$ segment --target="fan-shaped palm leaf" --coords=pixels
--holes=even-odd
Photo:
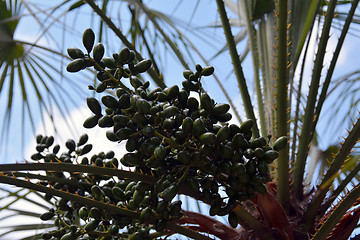
[[[62,74],[61,68],[55,67],[50,63],[54,60],[60,62],[64,55],[48,47],[43,47],[36,43],[23,41],[15,39],[14,35],[20,21],[24,15],[22,15],[23,10],[21,1],[0,1],[0,57],[0,97],[3,103],[1,109],[1,133],[0,146],[5,149],[4,144],[11,134],[15,138],[21,139],[21,149],[24,149],[24,144],[25,136],[31,132],[34,134],[36,125],[39,120],[44,121],[44,114],[48,116],[53,122],[55,108],[64,116],[69,110],[69,106],[74,103],[74,96],[81,93],[81,89],[73,86],[79,85]],[[36,13],[31,13],[36,19]],[[70,99],[65,103],[64,99]],[[14,120],[15,117],[21,120]],[[19,129],[16,125],[20,125]]]

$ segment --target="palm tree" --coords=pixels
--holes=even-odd
[[[237,2],[216,0],[217,5],[227,44],[247,118],[259,123],[252,127],[253,139],[272,135],[270,143],[282,136],[288,136],[289,144],[279,152],[279,157],[271,166],[271,183],[267,183],[267,192],[263,194],[255,193],[254,197],[240,204],[236,204],[229,215],[236,215],[236,226],[238,222],[242,225],[241,231],[235,231],[216,220],[197,213],[185,212],[186,217],[167,225],[168,230],[186,235],[195,239],[208,239],[205,235],[178,226],[188,223],[196,225],[192,229],[210,233],[220,238],[229,239],[236,236],[240,239],[250,239],[256,236],[268,239],[347,239],[356,227],[360,214],[356,205],[360,193],[358,185],[354,185],[350,191],[345,191],[354,180],[359,168],[357,153],[350,153],[359,139],[359,121],[354,121],[345,139],[337,147],[333,147],[317,157],[309,156],[310,145],[314,150],[318,139],[317,124],[322,117],[321,112],[330,92],[342,85],[349,86],[354,82],[354,78],[344,78],[337,82],[333,80],[333,73],[346,35],[352,22],[358,22],[358,17],[355,13],[358,1],[286,1],[280,0],[273,5],[273,1],[251,1],[241,0]],[[149,33],[165,42],[186,70],[190,68],[185,57],[197,54],[208,66],[208,62],[172,21],[163,14],[153,11],[140,1],[131,1],[129,7],[132,18],[130,35],[132,43],[127,40],[123,31],[119,30],[114,23],[114,18],[106,14],[110,1],[104,1],[100,9],[92,0],[85,1],[102,20],[100,33],[105,32],[104,22],[127,48],[134,50],[145,49],[154,66],[149,74],[153,81],[162,88],[166,87],[158,63],[161,58],[148,40]],[[81,197],[29,183],[19,179],[24,176],[30,179],[40,178],[34,175],[15,173],[18,179],[12,180],[7,176],[1,176],[2,182],[50,194],[108,211],[121,211],[112,208],[97,199],[90,202]],[[253,83],[245,79],[241,63],[242,58],[238,54],[232,28],[223,2],[239,17],[241,31],[237,39],[243,39],[243,34],[248,35],[247,48],[250,52],[253,68]],[[302,81],[305,77],[304,66],[310,54],[311,35],[316,34],[314,26],[319,26],[316,40],[317,48],[310,78],[310,88],[304,93]],[[324,60],[330,34],[336,27],[335,16],[342,25],[339,39],[328,69],[323,69]],[[325,160],[320,168],[321,172],[314,174],[320,176],[315,187],[310,187],[311,182],[305,175],[306,165],[315,166],[320,159]],[[99,168],[63,164],[69,172],[79,171],[96,174]],[[192,51],[190,55],[185,55],[176,40],[163,30],[169,25],[187,49]],[[135,173],[109,170],[108,175],[124,177],[139,181],[139,176]],[[30,170],[28,165],[1,165],[0,170],[6,172],[11,171]],[[54,166],[43,164],[32,164],[31,170],[54,170]],[[249,93],[249,84],[254,84],[256,91],[256,103],[252,103],[252,97]],[[237,119],[241,122],[240,114],[228,95],[226,95]],[[210,202],[185,190],[186,195],[206,203]],[[73,10],[87,6],[81,1],[75,3],[69,8]],[[152,24],[153,33],[146,24],[141,26],[141,15]],[[144,175],[141,180],[153,185],[157,180]],[[223,236],[210,226],[215,223],[223,229]],[[342,5],[349,5],[350,9],[346,15],[340,12]],[[222,90],[227,94],[221,80],[214,76]],[[121,214],[139,218],[131,212],[123,211]],[[137,61],[142,61],[141,55],[135,51]],[[353,97],[351,107],[356,106],[357,98]],[[50,175],[44,179],[48,181],[54,180]],[[330,163],[328,167],[323,167],[326,162]],[[315,173],[310,167],[309,173]],[[247,49],[242,55],[246,55]]]

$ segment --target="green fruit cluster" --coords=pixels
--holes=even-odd
[[[66,142],[67,151],[58,157],[59,148],[58,144],[49,150],[54,141],[53,137],[37,136],[37,152],[32,156],[33,160],[49,162],[62,162],[113,168],[119,168],[119,163],[123,166],[133,168],[135,172],[155,177],[158,181],[154,184],[89,174],[71,173],[69,177],[61,173],[46,173],[77,181],[76,185],[66,184],[62,182],[44,182],[55,188],[65,190],[103,202],[140,213],[140,217],[135,219],[125,215],[116,215],[94,207],[84,206],[61,199],[57,199],[56,219],[59,230],[48,233],[44,238],[59,232],[64,239],[72,239],[85,236],[95,240],[100,235],[105,239],[116,239],[119,233],[126,234],[131,239],[148,239],[151,231],[164,232],[167,222],[174,222],[181,218],[183,214],[180,201],[174,201],[175,196],[181,193],[193,197],[210,205],[209,215],[228,216],[231,226],[236,227],[238,223],[236,216],[231,210],[239,203],[252,198],[255,192],[266,193],[266,183],[270,180],[269,165],[278,157],[278,153],[287,143],[286,137],[279,138],[271,148],[268,137],[253,138],[252,129],[254,120],[246,120],[240,126],[228,123],[232,117],[229,104],[215,102],[203,89],[201,83],[202,78],[213,74],[215,68],[196,65],[195,72],[186,69],[183,74],[185,79],[182,83],[182,88],[176,85],[165,89],[158,88],[150,89],[150,83],[142,81],[137,75],[148,70],[152,64],[150,60],[142,60],[136,63],[134,52],[125,48],[111,58],[104,56],[104,47],[99,43],[94,46],[94,33],[89,29],[84,32],[83,41],[87,54],[78,49],[68,49],[69,56],[74,59],[67,67],[68,72],[76,72],[90,66],[94,66],[100,84],[89,88],[98,92],[102,92],[109,88],[116,89],[116,95],[103,95],[100,101],[93,97],[87,98],[87,106],[93,114],[82,124],[86,128],[98,127],[110,129],[106,132],[106,137],[113,142],[125,142],[127,152],[119,160],[114,157],[114,152],[94,154],[90,159],[83,157],[80,161],[80,156],[90,152],[92,145],[86,143],[88,139],[87,135],[81,136],[77,144],[72,139]],[[78,218],[85,221],[84,225],[73,227]],[[47,220],[54,217],[54,213],[47,213],[42,220]],[[122,77],[129,80],[126,84],[121,81]],[[89,57],[92,50],[94,57]]]

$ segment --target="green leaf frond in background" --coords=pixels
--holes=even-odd
[[[67,76],[63,74],[62,65],[61,63],[65,57],[61,51],[54,50],[50,47],[43,46],[38,40],[33,42],[29,41],[18,40],[15,38],[19,24],[22,20],[26,21],[28,17],[36,19],[43,12],[36,9],[31,9],[31,4],[24,3],[21,1],[0,1],[0,37],[0,98],[2,102],[1,115],[1,137],[0,141],[2,156],[4,157],[9,150],[4,146],[9,138],[20,143],[19,148],[23,151],[25,147],[24,142],[27,138],[34,135],[40,121],[45,125],[45,118],[50,119],[53,125],[55,112],[59,112],[63,116],[69,114],[70,106],[76,106],[74,96],[85,96],[83,90],[79,87],[81,82],[85,83],[87,81],[79,80],[75,81]],[[59,66],[53,66],[50,60],[55,60],[60,63]],[[45,27],[40,35],[47,35]],[[70,128],[72,123],[67,123]],[[66,99],[70,101],[63,101]]]

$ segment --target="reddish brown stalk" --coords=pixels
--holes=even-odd
[[[182,224],[195,224],[199,226],[188,226],[190,229],[195,230],[213,235],[221,239],[226,240],[230,239],[235,240],[245,240],[245,239],[241,237],[240,232],[235,229],[208,216],[199,213],[188,211],[184,211],[185,217],[184,217],[177,221],[177,223]]]
[[[252,201],[255,205],[265,225],[274,230],[275,233],[284,240],[294,240],[289,220],[284,210],[278,200],[273,196],[269,193],[262,194],[256,193]]]

